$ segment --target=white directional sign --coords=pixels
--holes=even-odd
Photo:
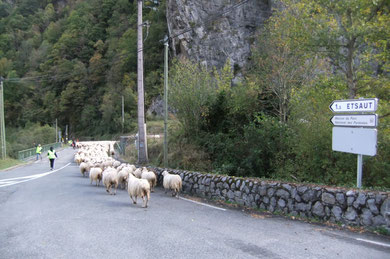
[[[377,127],[378,123],[378,115],[376,114],[356,114],[352,115],[334,115],[330,120],[334,126],[339,126],[358,127]]]
[[[329,107],[333,112],[374,112],[377,110],[378,104],[378,100],[377,98],[374,98],[370,99],[366,99],[344,100],[336,100],[331,103]]]
[[[376,156],[377,146],[377,129],[361,128],[339,127],[333,127],[332,142],[332,150],[337,151],[349,153],[372,156]]]

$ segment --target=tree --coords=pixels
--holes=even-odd
[[[290,110],[290,102],[293,92],[300,88],[301,85],[306,85],[315,78],[314,70],[319,66],[318,59],[309,55],[304,51],[293,44],[285,33],[289,31],[290,25],[291,17],[285,15],[283,16],[277,15],[269,20],[261,34],[253,51],[253,61],[254,65],[250,74],[249,79],[258,83],[263,90],[266,97],[264,101],[270,104],[273,109],[274,113],[278,116],[280,121],[284,123],[287,121]]]
[[[185,133],[188,135],[194,134],[195,136],[199,133],[203,119],[207,117],[209,113],[209,107],[214,101],[216,97],[216,86],[214,81],[209,72],[203,65],[193,64],[190,61],[184,60],[182,61],[176,61],[171,68],[170,72],[169,95],[169,103],[176,109],[178,118],[182,123]]]
[[[297,47],[300,42],[300,49],[311,52],[328,60],[335,70],[335,72],[342,75],[346,83],[349,98],[355,98],[363,88],[367,87],[366,75],[375,76],[381,72],[376,68],[379,65],[384,68],[389,61],[382,59],[378,65],[375,53],[382,52],[388,53],[388,41],[390,37],[389,32],[390,21],[388,17],[390,9],[390,5],[388,1],[384,0],[346,0],[342,1],[324,0],[315,1],[309,0],[295,1],[297,0],[286,0],[284,3],[286,8],[276,13],[280,19],[289,18],[289,30],[282,31],[294,41]]]

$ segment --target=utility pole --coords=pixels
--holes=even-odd
[[[5,160],[6,156],[6,143],[5,126],[4,107],[4,99],[3,82],[4,78],[0,76],[0,125],[1,133],[2,151],[2,159]]]
[[[124,116],[124,97],[122,94],[122,134],[124,131],[124,119],[125,121]]]
[[[146,133],[144,109],[144,91],[143,68],[143,33],[142,26],[143,28],[142,16],[143,0],[138,0],[138,20],[137,25],[138,29],[137,46],[138,57],[137,68],[138,66],[137,73],[138,97],[138,149],[139,147],[138,154],[139,154],[138,159],[138,164],[146,164],[148,161],[146,142]]]
[[[67,143],[68,139],[68,125],[66,125],[65,136],[65,143]]]
[[[169,39],[166,35],[164,46],[165,46],[164,65],[164,167],[167,168],[168,166],[168,52],[169,44],[168,39]]]
[[[56,143],[60,142],[58,140],[58,136],[57,133],[58,135],[57,127],[58,129],[57,119],[56,117],[55,132],[56,130]]]

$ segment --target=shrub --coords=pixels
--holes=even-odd
[[[55,128],[48,125],[41,126],[39,123],[31,124],[33,123],[28,123],[25,128],[7,128],[6,130],[7,136],[6,134],[7,140],[7,154],[13,158],[17,158],[18,152],[25,149],[32,148],[39,144],[43,145],[44,144],[55,143],[56,137]]]

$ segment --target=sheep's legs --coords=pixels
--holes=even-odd
[[[116,192],[117,190],[118,184],[115,184],[114,196],[115,194],[116,196]]]
[[[143,201],[143,206],[141,207],[146,208],[147,206],[148,201],[147,196],[144,196],[142,197]]]

